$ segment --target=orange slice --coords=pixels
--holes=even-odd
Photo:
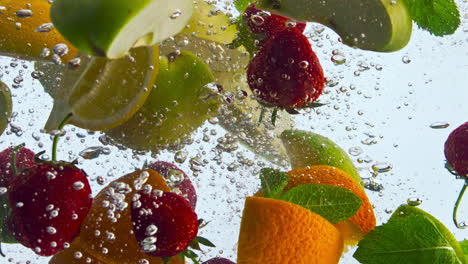
[[[18,56],[23,59],[27,59],[40,58],[42,50],[45,48],[49,49],[51,56],[55,46],[59,44],[65,44],[69,51],[59,58],[65,63],[69,60],[75,57],[77,53],[77,49],[64,39],[58,31],[52,26],[50,16],[50,10],[51,4],[44,0],[0,0],[0,6],[6,7],[4,11],[0,12],[0,53],[9,55]]]
[[[362,186],[346,173],[340,169],[329,166],[319,165],[305,168],[297,169],[288,172],[289,177],[290,176],[288,184],[285,189],[286,190],[302,184],[310,184],[310,183],[331,185],[348,189],[358,196],[363,202],[356,214],[352,217],[335,225],[342,233],[347,244],[356,244],[361,239],[363,235],[367,233],[375,227],[376,221],[372,206]]]
[[[248,197],[246,200],[241,224],[238,248],[237,264],[284,264],[288,263],[303,264],[334,264],[339,262],[343,249],[343,239],[340,233],[332,224],[322,217],[298,205],[279,200],[259,197]]]

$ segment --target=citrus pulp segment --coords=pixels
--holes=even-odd
[[[404,1],[382,0],[332,0],[324,2],[317,0],[261,0],[259,3],[259,8],[270,10],[299,21],[308,21],[321,23],[329,27],[337,33],[345,44],[362,49],[381,52],[387,52],[396,51],[406,46],[410,39],[412,31],[412,20],[408,10]]]
[[[8,86],[4,83],[0,81],[0,134],[1,136],[7,127],[9,122],[9,118],[11,117],[12,113],[12,101],[11,92]]]
[[[193,12],[193,2],[189,0],[174,0],[170,1],[154,0],[103,0],[99,1],[89,0],[76,1],[72,0],[55,0],[51,10],[51,17],[54,24],[66,39],[83,52],[95,55],[105,56],[109,58],[118,58],[124,56],[132,47],[156,44],[180,32],[188,22]]]
[[[356,214],[350,218],[335,225],[342,233],[346,244],[356,244],[362,237],[364,235],[374,228],[376,224],[376,220],[372,206],[364,190],[361,185],[345,172],[337,168],[329,166],[309,166],[311,167],[296,169],[288,172],[289,178],[288,185],[286,186],[285,191],[299,185],[312,183],[317,184],[322,184],[331,185],[347,189],[351,191],[362,200],[362,204]]]
[[[53,54],[63,62],[66,62],[75,57],[77,53],[76,48],[63,38],[57,30],[53,26],[49,17],[51,4],[47,1],[41,0],[0,0],[0,6],[5,8],[0,15],[0,54],[4,54],[29,60],[43,58],[48,58]]]
[[[318,215],[298,205],[283,201],[266,198],[256,197],[247,197],[242,217],[240,231],[238,246],[238,253],[237,264],[282,264],[286,263],[315,264],[337,264],[343,252],[343,239],[340,233],[330,222]]]
[[[90,130],[100,130],[109,129],[125,122],[141,107],[152,90],[158,71],[159,50],[157,46],[136,48],[131,50],[129,55],[123,58],[112,60],[101,57],[95,57],[77,69],[66,69],[63,75],[63,80],[60,85],[59,90],[55,92],[54,105],[45,127],[48,131],[57,129],[66,116],[71,115],[69,123]]]
[[[213,84],[214,78],[208,66],[199,58],[190,52],[183,51],[179,54],[173,53],[168,57],[162,56],[159,63],[159,73],[154,88],[143,106],[131,119],[119,126],[106,131],[107,135],[115,141],[133,149],[146,151],[153,150],[158,150],[168,145],[179,144],[210,117],[215,116],[221,101],[217,89]]]

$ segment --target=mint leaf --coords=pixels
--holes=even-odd
[[[205,238],[200,236],[199,236],[197,238],[196,236],[196,240],[201,244],[209,247],[216,247],[212,242]]]
[[[415,21],[420,28],[424,29],[437,36],[442,36],[454,33],[460,24],[460,14],[458,9],[454,0],[404,0],[409,10],[411,18]]]
[[[347,189],[330,185],[310,184],[304,184],[293,188],[280,196],[279,199],[299,205],[327,219],[329,222],[334,223],[344,220],[354,215],[360,207],[363,201],[353,193]]]
[[[399,263],[411,264],[428,263],[461,264],[465,262],[459,259],[455,250],[448,239],[444,235],[436,224],[427,215],[421,214],[408,214],[407,216],[394,218],[386,224],[377,227],[366,235],[359,243],[357,251],[353,255],[361,264],[376,264]]]
[[[262,185],[263,196],[269,198],[275,198],[279,196],[288,183],[289,177],[287,174],[281,171],[270,168],[265,168],[260,170],[261,187]]]
[[[234,0],[234,5],[238,11],[242,14],[247,8],[249,5],[255,2],[255,0],[236,0],[235,2]]]

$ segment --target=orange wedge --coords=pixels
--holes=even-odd
[[[268,198],[256,197],[248,197],[246,200],[241,224],[238,248],[237,264],[337,264],[343,252],[343,239],[340,233],[332,224],[322,217],[298,205],[283,201]]]
[[[105,264],[134,264],[143,259],[147,260],[152,264],[163,264],[163,259],[149,256],[142,252],[133,232],[130,208],[132,205],[132,197],[137,191],[136,185],[142,179],[148,177],[144,184],[152,185],[152,190],[170,191],[163,177],[153,170],[139,170],[124,176],[112,182],[97,195],[94,200],[89,213],[83,223],[80,232],[79,237],[73,241],[70,248],[61,252],[52,259],[48,264],[77,264],[86,263],[82,259],[89,257]],[[122,205],[127,202],[127,207],[122,210],[113,210],[114,214],[110,218],[109,211],[110,206],[117,206]],[[171,259],[171,264],[182,264],[186,262],[177,257]],[[114,199],[120,196],[115,193],[125,193],[124,198],[119,201]],[[84,257],[76,260],[76,252],[80,252]]]
[[[342,233],[347,245],[355,244],[367,233],[375,228],[376,220],[372,206],[362,186],[346,173],[340,169],[329,166],[319,165],[305,168],[297,169],[288,172],[289,177],[289,182],[285,189],[286,190],[302,184],[312,184],[310,183],[331,185],[348,189],[360,198],[363,202],[356,214],[352,217],[335,225]]]
[[[51,26],[50,11],[51,4],[44,0],[0,0],[0,6],[5,7],[4,11],[0,12],[0,53],[19,57],[23,59],[27,59],[40,58],[41,53],[45,47],[53,54],[54,47],[59,44],[65,44],[68,49],[68,53],[62,56],[59,56],[64,64],[77,55],[77,49],[64,39],[56,29]]]

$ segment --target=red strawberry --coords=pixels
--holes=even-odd
[[[61,250],[76,237],[79,232],[81,224],[88,212],[92,202],[90,186],[85,172],[69,163],[62,162],[60,163],[39,163],[35,167],[25,170],[12,180],[9,190],[9,197],[12,213],[8,220],[9,228],[17,240],[25,246],[34,250],[38,255],[45,256],[53,255]]]
[[[157,172],[167,180],[170,188],[175,192],[188,199],[193,209],[197,208],[196,207],[197,198],[196,191],[190,179],[186,173],[180,169],[175,165],[167,162],[161,161],[156,161],[156,162],[149,164],[148,168],[153,170]]]
[[[267,39],[276,34],[288,28],[295,28],[302,32],[303,32],[307,24],[300,22],[296,22],[289,18],[262,10],[255,8],[256,4],[255,3],[248,6],[243,15],[243,19],[248,25],[251,32],[256,34],[260,34],[262,35],[257,39],[261,41],[259,42],[260,47]]]
[[[14,176],[14,172],[12,164],[12,156],[14,148],[10,147],[0,152],[0,187],[8,187],[10,181]],[[16,151],[16,163],[17,173],[19,173],[25,169],[33,167],[36,163],[35,162],[35,153],[29,149],[24,147],[22,147]]]
[[[235,263],[225,258],[216,257],[216,258],[211,259],[203,263],[204,264],[235,264]]]
[[[445,143],[444,150],[445,156],[448,162],[459,175],[468,176],[468,121],[454,130],[449,136]]]
[[[132,217],[134,234],[142,249],[148,255],[165,258],[174,256],[185,250],[198,233],[198,223],[197,216],[187,200],[183,197],[171,192],[163,192],[158,190],[148,193],[142,190],[133,197],[133,201],[131,213]]]
[[[322,68],[316,55],[313,51],[307,38],[298,30],[293,28],[284,30],[278,33],[267,41],[250,63],[247,72],[247,77],[249,86],[255,95],[265,102],[283,108],[293,108],[305,106],[317,100],[321,94],[325,85],[325,79]]]

